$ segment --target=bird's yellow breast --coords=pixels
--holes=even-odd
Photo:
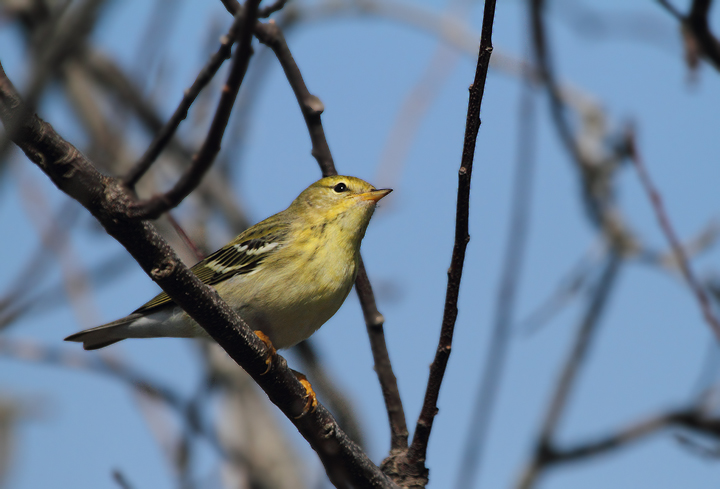
[[[287,348],[307,338],[337,312],[352,288],[357,272],[358,254],[353,241],[345,239],[325,239],[330,230],[327,226],[322,230],[307,228],[295,234],[296,242],[292,246],[288,243],[267,258],[267,267],[261,266],[258,270],[245,275],[238,275],[218,285],[217,290],[224,299],[232,304],[239,304],[238,312],[252,328],[262,330],[277,348]],[[317,232],[322,232],[321,239],[317,239]],[[269,269],[274,270],[272,274],[265,272]],[[291,263],[295,266],[284,266]]]

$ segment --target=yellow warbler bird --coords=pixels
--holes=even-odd
[[[346,176],[330,176],[317,181],[302,192],[287,209],[249,228],[225,246],[191,268],[203,283],[213,286],[224,300],[254,329],[263,332],[276,348],[287,348],[309,337],[339,309],[351,290],[358,270],[360,244],[378,201],[389,193],[392,189],[378,189],[358,178]],[[98,349],[129,338],[176,337],[209,337],[206,332],[163,292],[128,316],[113,322],[67,336],[66,341],[81,342],[86,350]]]

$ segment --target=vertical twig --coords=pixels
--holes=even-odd
[[[523,84],[519,115],[518,150],[511,204],[511,216],[497,299],[492,335],[487,351],[482,377],[477,389],[474,403],[473,416],[468,427],[461,465],[456,487],[460,489],[475,487],[475,480],[481,464],[489,423],[492,418],[494,404],[503,374],[508,348],[508,339],[513,323],[513,317],[518,280],[521,274],[524,254],[526,245],[534,168],[535,136],[535,112],[532,88],[527,81]]]
[[[440,389],[451,350],[455,323],[458,312],[457,305],[466,249],[469,241],[468,227],[470,187],[476,142],[481,123],[480,112],[492,49],[492,33],[496,0],[486,0],[485,4],[477,66],[474,80],[469,89],[469,98],[461,164],[458,174],[458,189],[456,211],[455,238],[448,277],[447,290],[440,337],[435,357],[430,367],[430,373],[422,408],[417,423],[412,443],[403,458],[399,462],[399,470],[403,471],[410,487],[426,485],[428,472],[424,464],[430,435],[434,418],[438,411],[437,404]]]
[[[384,334],[384,318],[377,309],[373,291],[361,258],[359,271],[356,281],[356,291],[361,301],[376,372],[380,384],[388,415],[391,433],[391,452],[406,449],[408,445],[408,432],[405,415],[397,384],[397,380],[392,369]]]

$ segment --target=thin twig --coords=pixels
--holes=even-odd
[[[0,331],[24,316],[32,314],[39,314],[65,304],[64,300],[64,287],[62,283],[58,282],[34,293],[29,289],[24,288],[20,289],[23,293],[17,294],[15,290],[4,296],[0,297]],[[117,278],[130,271],[132,267],[128,266],[130,259],[127,254],[123,253],[114,256],[88,270],[88,274],[93,290],[96,291],[109,284],[107,277]],[[26,278],[36,278],[39,272],[34,270],[34,267],[30,266],[27,268],[33,273]],[[40,255],[38,259],[41,266],[48,257]],[[43,247],[39,251],[48,253]]]
[[[205,258],[205,254],[199,249],[193,241],[187,234],[178,221],[174,218],[172,214],[168,212],[166,216],[170,224],[173,228],[178,234],[183,242],[192,253],[195,258],[198,262]]]
[[[381,388],[389,419],[391,435],[391,452],[406,449],[408,445],[408,432],[405,415],[395,375],[392,369],[384,333],[384,318],[377,308],[373,291],[361,258],[355,286],[357,294],[360,299],[374,361],[374,366]]]
[[[707,435],[720,439],[720,418],[709,418],[693,407],[689,409],[678,410],[659,415],[654,415],[598,439],[581,443],[577,443],[563,448],[548,445],[545,455],[544,464],[546,468],[603,454],[639,441],[664,429],[668,429],[673,427],[686,429],[698,434]]]
[[[495,10],[495,0],[486,0],[484,11],[477,65],[474,80],[469,89],[469,98],[461,163],[458,175],[458,187],[454,244],[449,271],[444,311],[439,341],[435,357],[431,365],[426,392],[412,442],[407,452],[397,460],[394,467],[402,476],[406,485],[411,487],[418,486],[424,487],[427,483],[428,471],[425,464],[428,443],[434,418],[438,411],[437,400],[452,346],[453,333],[458,312],[457,306],[466,250],[470,238],[468,232],[470,187],[477,136],[481,125],[480,112],[492,50],[492,32]]]
[[[143,202],[133,203],[128,210],[128,217],[135,219],[148,219],[157,218],[163,213],[179,204],[191,191],[197,187],[202,177],[210,167],[220,149],[221,143],[236,97],[245,75],[253,50],[251,45],[253,29],[256,19],[259,0],[248,0],[246,6],[238,16],[241,27],[238,33],[238,43],[226,84],[223,88],[216,112],[203,145],[194,157],[191,165],[170,191]]]
[[[124,178],[125,185],[132,188],[147,171],[174,135],[179,125],[187,116],[189,109],[201,91],[212,79],[226,59],[230,58],[232,45],[236,42],[238,31],[245,19],[239,15],[234,21],[227,34],[220,39],[220,46],[200,72],[191,86],[186,90],[180,103],[171,117],[158,133],[146,151]]]
[[[697,280],[692,270],[684,249],[674,230],[664,206],[659,192],[652,182],[650,175],[638,151],[634,133],[630,131],[627,138],[628,151],[630,158],[636,169],[643,187],[649,198],[659,224],[675,255],[678,264],[687,283],[697,300],[703,316],[716,338],[720,341],[720,320],[713,314],[710,302],[705,290]]]
[[[530,0],[530,25],[538,72],[548,91],[551,114],[556,129],[562,143],[575,165],[579,180],[582,198],[592,224],[608,236],[613,245],[624,250],[631,249],[634,245],[634,238],[623,221],[615,203],[613,191],[612,178],[616,173],[620,159],[615,150],[610,156],[593,154],[582,150],[580,134],[575,134],[566,116],[566,99],[554,73],[549,43],[547,39],[544,13],[547,4],[546,0]]]
[[[47,19],[47,24],[43,26],[45,35],[41,42],[36,44],[38,52],[34,57],[33,73],[27,85],[27,89],[24,95],[25,105],[27,112],[23,117],[27,117],[35,112],[41,100],[43,92],[62,65],[64,61],[74,55],[90,34],[95,24],[99,11],[106,2],[102,0],[86,0],[85,2],[76,2],[77,8],[68,8],[69,3],[50,19]]]
[[[195,411],[189,402],[185,400],[174,389],[151,378],[117,359],[111,358],[96,354],[91,355],[74,353],[65,349],[47,347],[37,343],[0,338],[0,355],[29,362],[75,369],[81,369],[88,372],[103,375],[111,378],[129,386],[152,399],[158,400],[175,412],[182,419],[186,429],[193,434],[201,436],[214,448],[221,457],[229,459],[239,455],[227,453],[220,444],[214,432],[203,428],[202,423],[197,422]]]
[[[98,51],[93,51],[81,59],[81,66],[98,85],[120,99],[123,106],[129,106],[135,113],[145,128],[153,134],[157,134],[161,132],[164,126],[162,119],[149,101],[144,98],[139,88],[135,86],[123,71],[111,60]],[[210,171],[203,179],[197,189],[199,196],[205,200],[214,203],[223,214],[229,225],[233,229],[239,230],[246,229],[249,225],[248,220],[233,198],[233,193],[227,180],[214,171]],[[166,147],[181,164],[182,168],[192,163],[192,152],[184,146],[176,138],[169,141]],[[85,49],[90,52],[90,47]]]
[[[576,444],[566,448],[557,448],[552,451],[547,463],[554,465],[560,463],[570,462],[601,454],[639,440],[663,429],[674,427],[683,428],[697,433],[711,436],[720,439],[720,418],[708,418],[697,410],[692,408],[687,410],[673,411],[662,415],[654,416],[629,426],[619,431],[590,442]]]
[[[258,10],[258,18],[266,18],[270,16],[274,13],[280,10],[284,7],[288,0],[276,0],[275,2]]]
[[[333,175],[337,174],[321,121],[321,115],[324,110],[324,105],[318,97],[310,93],[305,83],[301,73],[289,49],[280,27],[274,23],[256,23],[255,33],[259,41],[272,49],[279,61],[298,102],[308,129],[312,144],[312,154],[320,166],[323,176]]]
[[[553,318],[557,315],[577,297],[586,290],[591,278],[597,261],[602,258],[596,251],[591,249],[582,256],[571,266],[569,271],[563,274],[558,283],[549,295],[545,298],[529,313],[517,322],[515,329],[520,332],[529,335],[537,332]]]
[[[535,161],[534,155],[536,130],[534,102],[532,88],[526,81],[522,89],[520,104],[518,140],[518,150],[511,202],[511,214],[500,281],[498,288],[496,305],[492,334],[487,350],[483,373],[476,392],[472,418],[468,426],[462,460],[456,487],[460,489],[475,487],[475,480],[481,466],[483,453],[497,395],[505,367],[510,335],[514,320],[515,301],[526,248],[530,213]]]
[[[113,479],[118,485],[122,489],[133,489],[133,486],[129,483],[127,479],[121,471],[117,469],[113,469],[112,474]]]

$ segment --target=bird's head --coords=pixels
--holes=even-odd
[[[354,177],[337,175],[322,178],[307,188],[296,198],[291,207],[294,207],[302,214],[324,222],[336,222],[343,227],[358,228],[363,234],[378,201],[390,193],[393,189],[378,189],[361,179]]]

